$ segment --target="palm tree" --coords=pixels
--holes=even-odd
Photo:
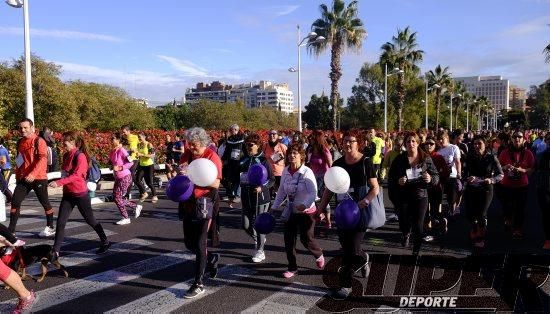
[[[491,108],[492,107],[490,101],[485,96],[481,96],[478,100],[476,104],[478,111],[478,124],[479,122],[478,129],[480,130],[482,129],[483,121],[483,114],[487,112],[489,108]]]
[[[442,68],[440,64],[434,70],[430,70],[426,75],[430,86],[434,86],[436,84],[440,86],[439,88],[435,88],[436,100],[436,130],[440,129],[439,128],[439,120],[441,101],[441,95],[443,88],[449,88],[451,84],[452,79],[452,75],[449,71],[449,67]]]
[[[459,115],[459,110],[461,106],[462,105],[466,103],[463,101],[466,94],[467,93],[465,88],[462,82],[460,81],[455,81],[454,94],[459,94],[462,96],[458,97],[457,96],[456,106],[453,108],[455,111],[454,115],[455,119],[455,125],[458,130],[459,126],[458,128]]]
[[[545,57],[545,61],[546,63],[550,63],[550,44],[548,44],[543,51],[543,52],[546,56]]]
[[[308,50],[312,53],[318,56],[326,50],[330,45],[331,53],[331,71],[329,75],[331,82],[331,94],[330,96],[333,113],[333,127],[336,131],[337,121],[337,116],[339,105],[339,98],[338,83],[342,75],[341,60],[341,56],[346,48],[359,51],[367,34],[362,22],[358,17],[358,8],[357,1],[353,1],[346,7],[344,0],[333,0],[331,11],[325,4],[320,4],[321,17],[312,23],[311,30],[321,36],[325,37],[326,40],[320,42],[311,37],[308,46]]]
[[[402,113],[405,97],[405,72],[413,71],[414,73],[418,73],[419,69],[416,64],[422,60],[424,51],[415,48],[418,46],[416,37],[417,33],[411,31],[409,27],[407,27],[403,30],[398,29],[398,33],[397,36],[393,36],[391,42],[387,42],[381,46],[382,52],[380,59],[380,64],[388,64],[389,69],[397,67],[404,71],[398,73],[397,92],[398,127],[401,131],[403,119]]]

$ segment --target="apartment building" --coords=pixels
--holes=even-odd
[[[197,83],[196,88],[188,89],[185,95],[186,103],[196,103],[201,99],[205,99],[223,103],[234,102],[241,100],[244,102],[247,108],[271,107],[289,114],[293,112],[293,92],[289,90],[287,83],[279,84],[263,80],[258,83],[249,83],[234,85],[227,85],[219,81],[215,81],[210,84],[204,83]]]
[[[457,77],[453,80],[462,82],[467,92],[474,94],[478,97],[485,96],[497,110],[510,110],[510,85],[508,79],[503,79],[502,76],[474,76],[470,77]]]
[[[515,109],[524,110],[527,97],[526,96],[526,89],[524,89],[514,85],[510,85],[510,98],[509,102],[512,109]]]

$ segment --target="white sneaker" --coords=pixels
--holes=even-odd
[[[138,204],[135,209],[135,218],[138,218],[140,215],[143,208],[143,206]]]
[[[252,261],[255,263],[259,263],[265,260],[265,255],[264,251],[260,250],[258,250],[252,258]]]
[[[131,222],[130,218],[123,218],[115,223],[118,225],[126,225],[131,223]]]
[[[38,234],[42,237],[47,237],[54,236],[55,234],[55,228],[54,228],[47,226],[46,226],[44,230]]]

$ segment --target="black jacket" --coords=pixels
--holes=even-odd
[[[226,141],[226,147],[223,156],[220,158],[225,166],[229,162],[235,163],[239,163],[240,159],[247,153],[244,146],[244,136],[242,133],[238,133],[238,134],[230,136]],[[238,156],[232,158],[232,151],[234,150],[238,151]]]
[[[480,155],[474,152],[472,152],[467,155],[466,159],[467,167],[464,172],[465,178],[472,176],[485,179],[489,178],[494,180],[496,184],[496,182],[500,181],[503,177],[503,172],[499,161],[497,157],[489,153],[485,153],[484,155]]]
[[[255,190],[256,186],[249,185],[241,181],[241,198],[243,209],[254,209],[258,204],[262,205],[271,202],[270,192],[270,188],[274,185],[275,179],[270,165],[263,152],[261,152],[254,156],[245,156],[240,161],[240,174],[246,175],[250,167],[255,164],[262,164],[267,169],[268,175],[268,181],[265,185],[261,186],[261,192],[257,194]]]
[[[439,174],[431,158],[428,155],[418,166],[423,171],[427,171],[431,178],[431,182],[427,183],[420,179],[413,181],[409,181],[403,186],[398,184],[399,179],[406,176],[406,170],[411,168],[408,159],[407,152],[404,152],[395,158],[390,168],[388,176],[389,192],[389,196],[394,205],[411,201],[417,199],[428,197],[427,188],[431,186],[437,186],[439,179]]]

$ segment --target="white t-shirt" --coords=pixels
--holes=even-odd
[[[452,144],[450,144],[445,147],[442,147],[438,152],[444,159],[451,170],[450,178],[456,178],[457,176],[457,170],[455,164],[455,160],[459,160],[461,157],[460,149],[456,145]]]

